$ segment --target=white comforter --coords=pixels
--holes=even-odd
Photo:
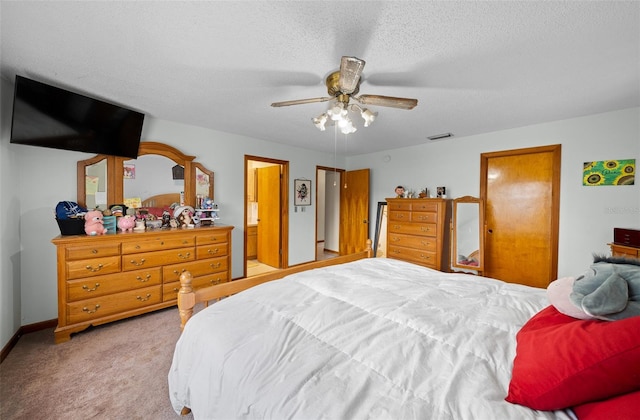
[[[185,406],[191,407],[195,419],[475,419],[516,419],[571,418],[567,412],[541,412],[505,402],[515,350],[515,333],[533,314],[548,304],[544,290],[463,274],[446,274],[393,259],[374,258],[302,273],[258,286],[210,306],[192,317],[177,344],[169,376],[170,399],[177,413]]]

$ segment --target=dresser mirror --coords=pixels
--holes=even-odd
[[[451,224],[452,236],[452,267],[468,270],[472,270],[482,274],[483,269],[484,227],[484,206],[482,200],[471,196],[465,196],[453,200],[453,212]]]
[[[141,203],[155,203],[166,206],[166,200],[179,201],[180,192],[184,192],[184,203],[195,207],[197,195],[207,196],[213,199],[213,172],[207,169],[200,163],[192,161],[196,158],[185,154],[173,147],[159,142],[141,142],[137,159],[132,159],[106,155],[98,155],[90,159],[79,161],[77,165],[77,185],[78,203],[82,206],[90,209],[98,207],[103,210],[114,204],[123,204],[127,198],[140,198]]]

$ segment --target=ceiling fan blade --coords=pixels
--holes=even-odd
[[[270,105],[273,107],[279,107],[295,105],[312,103],[325,102],[334,99],[334,97],[318,97],[320,98],[315,98],[295,100],[285,101],[279,102],[275,102]]]
[[[342,93],[347,94],[351,94],[357,89],[365,63],[365,61],[355,57],[343,56],[341,60],[339,83],[339,88]]]
[[[416,99],[394,97],[377,95],[361,95],[358,97],[351,97],[360,103],[364,105],[373,105],[398,108],[410,110],[417,106],[418,100]]]

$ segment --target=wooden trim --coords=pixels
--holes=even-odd
[[[195,305],[202,303],[206,306],[209,301],[229,296],[263,283],[283,278],[288,275],[312,269],[330,266],[372,257],[371,239],[367,239],[365,251],[329,259],[300,264],[284,269],[226,283],[195,290],[191,287],[192,277],[190,272],[186,271],[180,276],[181,287],[177,296],[177,300],[181,321],[181,330],[185,325],[192,315]]]
[[[53,319],[51,320],[43,321],[36,323],[23,326],[20,327],[3,348],[0,353],[0,363],[2,363],[16,345],[21,337],[26,334],[35,332],[51,328],[55,328],[57,324],[57,319]]]

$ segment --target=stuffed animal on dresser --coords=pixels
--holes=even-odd
[[[118,226],[121,231],[126,232],[131,232],[135,226],[135,219],[134,217],[130,215],[125,215],[127,216],[120,217],[118,220]]]
[[[90,211],[85,214],[85,233],[90,236],[102,235],[107,233],[108,229],[104,227],[103,216],[102,212],[97,210],[93,210],[95,211]]]

